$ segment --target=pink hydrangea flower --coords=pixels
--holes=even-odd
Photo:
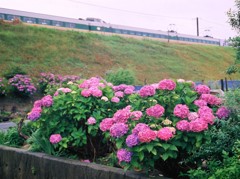
[[[141,111],[135,111],[131,112],[131,119],[134,120],[139,120],[142,116],[143,115]]]
[[[63,93],[67,93],[72,92],[72,90],[68,88],[60,88],[56,91],[62,91]]]
[[[123,161],[129,163],[131,160],[132,152],[127,151],[129,150],[123,149],[119,149],[117,152],[117,157],[120,163],[121,162]]]
[[[189,131],[189,122],[186,120],[181,120],[176,123],[176,128],[181,131]]]
[[[147,86],[144,86],[140,89],[139,94],[141,97],[146,97],[155,95],[156,92],[154,87],[150,85],[145,85]]]
[[[144,131],[150,129],[150,128],[147,124],[143,123],[138,123],[134,128],[132,131],[133,134],[137,134],[141,131]]]
[[[119,98],[114,96],[111,100],[111,102],[118,103],[120,102],[120,99]]]
[[[198,120],[191,121],[189,124],[189,130],[193,132],[200,132],[208,129],[208,125],[205,121],[201,119],[196,119]]]
[[[125,94],[129,95],[134,93],[134,89],[133,89],[129,87],[127,87],[124,91]]]
[[[40,100],[36,100],[34,103],[33,107],[42,107],[42,101]]]
[[[227,109],[227,107],[223,106],[221,107],[217,110],[216,114],[219,119],[221,119],[229,117],[230,111],[231,110]]]
[[[168,127],[165,127],[161,129],[157,132],[157,137],[162,140],[167,141],[173,137],[173,133],[172,132]]]
[[[102,95],[102,91],[99,89],[95,87],[92,87],[88,89],[91,91],[92,96],[97,97],[101,97]]]
[[[110,130],[111,126],[115,123],[113,119],[114,118],[106,118],[102,120],[100,124],[100,130],[104,132]]]
[[[191,121],[196,120],[199,116],[197,112],[190,112],[188,115],[188,119]]]
[[[216,95],[208,94],[202,94],[200,98],[201,99],[207,102],[208,104],[213,105],[220,105],[222,103],[222,99],[215,96]]]
[[[167,79],[165,79],[161,81],[160,80],[158,88],[162,90],[171,90],[171,91],[175,89],[176,88],[176,84],[173,80]]]
[[[89,119],[88,117],[87,124],[91,125],[96,123],[96,119],[92,117],[90,117]]]
[[[207,106],[202,106],[204,107],[200,107],[198,110],[198,113],[201,117],[202,114],[209,113],[213,113],[211,108],[210,108]]]
[[[208,86],[204,85],[198,85],[195,90],[199,93],[197,94],[209,94],[210,92],[210,88]]]
[[[124,108],[120,110],[119,110],[114,114],[113,119],[114,117],[115,122],[126,123],[130,117],[131,115],[131,110],[130,112],[131,107],[129,106],[128,106]]]
[[[53,134],[49,137],[51,138],[49,139],[52,144],[54,144],[59,143],[62,139],[62,138],[60,134]]]
[[[48,107],[52,106],[53,102],[52,96],[48,95],[46,96],[41,99],[42,103],[42,106],[47,107]]]
[[[187,105],[179,104],[177,104],[174,109],[174,115],[183,119],[183,118],[187,118],[189,113],[189,109]]]
[[[146,109],[146,112],[148,116],[151,116],[156,118],[160,118],[163,114],[165,111],[165,110],[161,105],[157,104],[151,107]]]
[[[122,98],[124,96],[124,92],[120,91],[116,91],[118,92],[115,92],[115,97]]]
[[[199,107],[207,106],[207,102],[205,100],[199,99],[200,100],[196,100],[195,99],[194,104]]]
[[[156,132],[157,134],[157,132],[150,129],[146,129],[148,130],[143,130],[138,133],[138,137],[140,142],[143,143],[147,143],[151,142],[151,141],[156,139],[157,135]]]
[[[116,123],[112,125],[110,129],[110,134],[112,137],[116,137],[117,138],[121,137],[128,132],[128,125],[123,123]]]
[[[90,97],[91,95],[91,90],[87,89],[83,89],[81,92],[81,95],[84,97]]]

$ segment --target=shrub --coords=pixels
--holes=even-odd
[[[162,169],[166,164],[170,164],[169,170],[175,178],[178,174],[180,164],[204,143],[209,138],[205,133],[214,123],[216,112],[220,106],[221,100],[215,96],[210,94],[205,90],[196,91],[192,82],[175,81],[166,79],[144,88],[138,92],[134,92],[134,87],[123,84],[118,86],[114,86],[97,78],[92,78],[83,81],[78,85],[74,84],[68,85],[68,88],[61,88],[57,90],[57,94],[53,97],[49,95],[40,100],[35,102],[33,108],[28,117],[38,129],[38,137],[45,141],[42,144],[32,141],[32,145],[35,145],[38,150],[44,151],[44,146],[49,146],[48,153],[53,154],[60,153],[77,155],[82,159],[89,159],[94,162],[97,157],[103,156],[108,157],[111,152],[113,157],[112,162],[117,157],[119,162],[115,164],[126,169],[135,169],[139,170],[143,169],[147,172],[156,166]],[[171,166],[177,167],[177,173],[173,173]],[[196,103],[197,100],[205,101],[205,103]]]
[[[8,80],[11,78],[12,78],[16,75],[19,74],[24,75],[28,74],[20,67],[18,66],[14,66],[9,69],[7,70],[6,71],[3,76]]]
[[[41,92],[44,93],[53,95],[56,90],[57,89],[61,87],[67,86],[65,85],[70,82],[71,83],[75,82],[79,80],[80,80],[80,76],[70,75],[60,76],[62,75],[55,75],[51,73],[41,73],[40,76],[39,82],[38,82],[40,89]]]
[[[16,75],[12,78],[9,79],[9,85],[13,86],[12,87],[12,91],[17,95],[24,96],[28,96],[33,95],[36,91],[37,90],[34,85],[31,81],[33,81],[29,77],[25,75],[18,74]]]
[[[135,84],[133,83],[137,80],[136,79],[134,72],[132,70],[119,68],[119,69],[115,71],[111,71],[107,73],[105,79],[106,77],[106,80],[114,84],[115,85],[125,84],[130,85]]]

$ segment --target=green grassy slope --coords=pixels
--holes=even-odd
[[[189,80],[218,80],[225,77],[224,71],[235,60],[235,52],[234,48],[224,47],[180,44],[168,43],[150,40],[141,40],[129,38],[125,38],[118,36],[106,36],[90,33],[70,31],[66,31],[21,25],[0,24],[0,77],[7,70],[16,65],[21,67],[27,71],[31,76],[38,76],[40,72],[49,72],[61,74],[73,74],[77,75],[81,74],[83,77],[102,76],[109,70],[120,67],[132,69],[136,74],[138,79],[138,84],[143,84],[145,79],[150,83],[157,82],[164,78],[175,78],[173,79],[183,78]],[[240,73],[232,78],[240,79]]]

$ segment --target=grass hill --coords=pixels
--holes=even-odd
[[[107,71],[117,69],[120,67],[134,71],[137,77],[137,84],[143,84],[146,78],[147,83],[153,83],[165,78],[171,78],[176,79],[180,78],[197,81],[204,80],[218,80],[227,76],[224,72],[228,66],[234,62],[235,58],[235,49],[228,47],[193,45],[180,44],[163,42],[147,39],[142,40],[117,36],[107,36],[91,33],[71,31],[65,31],[40,27],[33,27],[20,24],[14,25],[2,23],[0,26],[0,74],[1,77],[5,71],[17,66],[23,68],[30,75],[36,77],[42,72],[51,72],[57,74],[81,75],[83,77],[100,76],[104,77],[104,75]],[[232,77],[234,79],[240,79],[240,73]]]

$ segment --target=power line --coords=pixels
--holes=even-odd
[[[68,0],[66,1],[70,1],[72,2],[86,5],[91,6],[102,8],[108,9],[110,10],[114,10],[130,13],[135,14],[148,16],[161,17],[169,18],[178,19],[185,19],[192,20],[192,18],[186,17],[174,17],[161,15],[146,13],[144,13],[136,11],[132,11],[124,9],[121,9],[109,7],[95,4],[83,2],[75,0]]]

